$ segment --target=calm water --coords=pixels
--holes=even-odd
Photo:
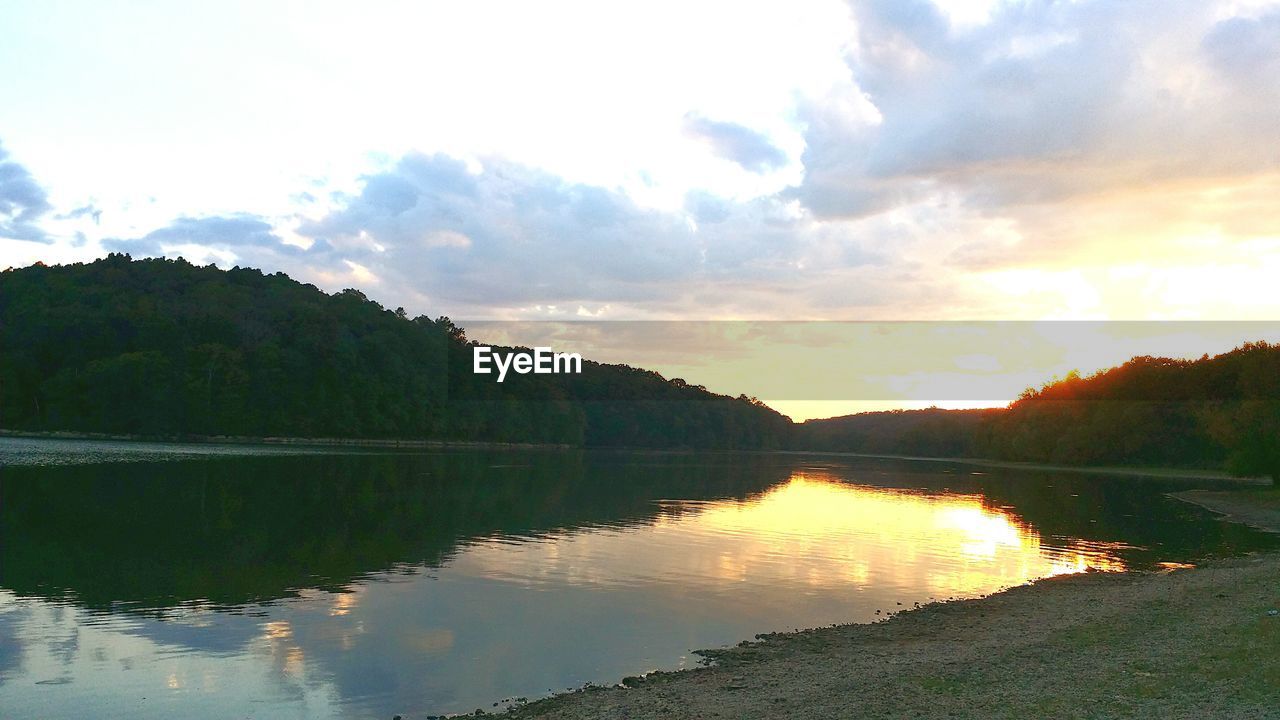
[[[493,702],[696,663],[692,649],[731,644],[760,632],[870,619],[933,598],[979,595],[1056,573],[1146,567],[1269,546],[1276,540],[1162,496],[1170,483],[920,464],[760,455],[493,452],[327,454],[281,450],[0,439],[0,717],[101,717],[410,718],[493,707]]]

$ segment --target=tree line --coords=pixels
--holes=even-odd
[[[982,410],[948,410],[934,409],[872,413],[807,422],[799,427],[798,444],[815,449],[948,457],[970,457],[1074,465],[1114,465],[1184,467],[1227,470],[1237,475],[1280,477],[1280,346],[1254,341],[1217,356],[1188,360],[1143,356],[1085,377],[1075,372],[1025,392],[1006,408]]]
[[[630,447],[777,448],[784,445],[791,421],[750,397],[729,398],[640,368],[585,362],[581,375],[520,375],[499,384],[472,373],[471,342],[449,318],[408,317],[403,309],[389,310],[352,288],[331,295],[278,273],[196,266],[180,259],[135,259],[116,253],[93,263],[48,267],[41,264],[0,273],[0,425],[7,430],[63,430],[171,437],[218,436],[437,439]]]
[[[1280,476],[1280,346],[1252,342],[1217,356],[1188,361],[1144,356],[1085,378],[1075,373],[1025,392],[1006,408],[987,410],[928,410],[873,413],[795,424],[753,397],[727,397],[646,369],[584,361],[581,375],[512,375],[502,384],[472,372],[472,341],[449,318],[410,317],[401,309],[389,310],[352,288],[331,295],[278,273],[196,266],[183,260],[143,259],[115,253],[93,263],[5,270],[0,277],[0,427],[7,430],[63,430],[181,438],[202,436],[391,438],[546,443],[591,447],[742,449],[802,449],[943,457],[969,457],[1084,465],[1134,465],[1224,468],[1239,474]]]

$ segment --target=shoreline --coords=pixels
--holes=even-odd
[[[1280,533],[1280,491],[1250,493],[1246,491],[1220,491],[1199,489],[1166,493],[1170,497],[1199,506],[1221,516],[1219,520],[1243,524],[1264,532]]]
[[[1112,466],[1079,466],[961,457],[937,457],[858,453],[834,451],[781,450],[772,452],[783,454],[810,455],[947,463],[1006,469],[1112,475],[1160,479],[1222,482],[1262,487],[1272,485],[1272,481],[1263,477],[1233,476],[1224,471],[1192,468],[1159,468]]]
[[[665,718],[1014,718],[1037,717],[1068,718],[1280,718],[1280,617],[1270,613],[1280,608],[1280,552],[1206,561],[1195,568],[1158,571],[1090,572],[1046,578],[976,599],[937,602],[902,611],[883,621],[762,635],[733,647],[698,651],[711,665],[628,678],[615,687],[593,686],[514,707],[502,715],[509,720],[615,718],[638,720]],[[1280,490],[1236,490],[1169,493],[1222,515],[1223,522],[1242,521],[1269,532],[1280,532]]]
[[[1097,474],[1170,480],[1207,481],[1262,487],[1273,485],[1267,478],[1232,476],[1224,471],[1186,468],[1140,468],[1117,466],[1077,466],[957,457],[937,457],[808,450],[702,450],[694,448],[668,448],[588,447],[568,444],[486,441],[373,438],[325,438],[218,436],[156,436],[66,431],[24,431],[0,429],[0,437],[40,439],[199,444],[294,446],[329,448],[368,448],[418,450],[424,449],[565,450],[627,451],[661,453],[721,452],[776,455],[819,456],[943,463],[1016,470]]]
[[[518,443],[490,441],[441,440],[380,438],[307,438],[285,437],[213,436],[158,436],[62,431],[17,431],[0,429],[0,438],[44,439],[187,444],[293,446],[327,448],[339,448],[343,447],[391,449],[491,449],[546,450],[569,450],[578,448],[567,444],[537,443]]]

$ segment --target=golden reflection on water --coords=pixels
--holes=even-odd
[[[346,591],[334,594],[332,598],[332,604],[328,614],[332,617],[339,617],[348,615],[354,607],[356,607],[359,601],[358,589],[354,588]]]
[[[890,587],[923,591],[938,597],[981,594],[1042,577],[1090,570],[1123,571],[1123,563],[1108,543],[1046,543],[1035,529],[1011,512],[985,504],[979,496],[854,485],[823,474],[801,472],[759,496],[745,500],[665,502],[652,526],[571,531],[519,545],[492,539],[474,546],[458,561],[485,575],[518,582],[633,586],[667,582],[693,588],[753,585],[772,590],[823,592],[848,588]],[[633,535],[638,532],[649,533],[642,543]]]
[[[713,504],[695,519],[704,529],[737,540],[730,556],[728,579],[743,579],[750,567],[761,566],[768,555],[794,558],[790,579],[813,586],[867,583],[874,568],[895,575],[900,584],[915,585],[922,580],[931,592],[970,593],[1040,577],[1089,570],[1122,570],[1122,561],[1096,547],[1078,546],[1046,548],[1038,532],[1009,512],[984,505],[979,495],[934,494],[852,485],[821,475],[797,473],[789,481],[750,501]],[[684,517],[664,517],[659,524],[689,522]]]
[[[296,678],[304,677],[306,654],[295,637],[292,623],[286,620],[263,622],[261,637],[265,644],[265,651],[279,673]]]
[[[263,624],[263,634],[266,639],[271,640],[282,640],[292,637],[292,628],[290,623],[284,620],[267,622]]]

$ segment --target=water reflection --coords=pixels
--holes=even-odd
[[[472,710],[498,700],[688,664],[690,649],[730,643],[763,631],[863,620],[934,597],[975,595],[1056,573],[1143,567],[1260,546],[1267,538],[1161,497],[1158,484],[998,472],[978,478],[895,464],[824,465],[771,456],[456,453],[436,456],[277,457],[179,463],[7,469],[0,502],[0,706],[16,716],[77,717],[90,705],[102,717],[267,715],[309,717],[418,715]]]
[[[749,592],[754,602],[786,606],[798,593],[825,594],[886,589],[945,596],[982,594],[1040,577],[1087,570],[1122,571],[1127,565],[1117,552],[1134,547],[1126,543],[1075,541],[1057,545],[1045,543],[1038,531],[1010,511],[990,507],[981,495],[941,494],[853,485],[833,475],[799,472],[760,495],[734,501],[659,501],[661,510],[638,543],[635,528],[610,528],[561,532],[529,543],[494,538],[476,542],[452,566],[469,574],[532,587],[563,585],[634,588],[664,585],[685,595],[731,595]]]
[[[643,458],[575,453],[476,453],[224,458],[199,462],[5,467],[0,506],[0,531],[13,541],[0,544],[0,585],[27,594],[73,599],[83,606],[107,611],[161,609],[191,600],[233,606],[294,596],[301,587],[341,588],[367,574],[397,567],[438,567],[474,539],[499,536],[521,539],[568,528],[622,526],[647,522],[657,513],[653,499],[672,496],[708,500],[757,494],[787,476],[786,467],[742,457],[663,456]]]

